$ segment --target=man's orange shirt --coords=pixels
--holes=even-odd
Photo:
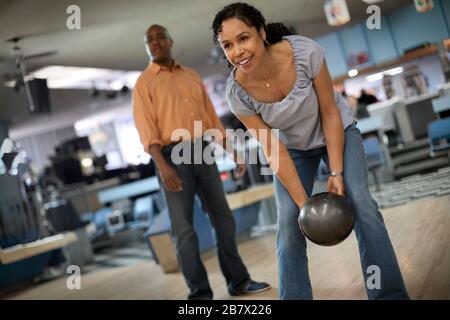
[[[191,139],[201,138],[207,129],[219,129],[225,138],[225,130],[217,115],[209,97],[206,92],[202,79],[194,70],[181,65],[175,61],[173,68],[170,70],[155,63],[150,63],[137,80],[133,93],[133,112],[135,124],[145,151],[149,152],[149,145],[158,144],[162,146],[172,143],[171,138],[174,130],[183,128],[189,131]],[[194,132],[194,121],[202,121],[202,132]]]

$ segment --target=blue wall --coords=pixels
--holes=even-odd
[[[433,43],[448,37],[448,34],[443,13],[438,2],[437,0],[433,9],[424,13],[418,13],[413,5],[406,6],[389,14],[389,19],[391,23],[392,31],[401,54],[406,49],[419,45],[423,42],[427,41]]]
[[[343,74],[347,72],[347,66],[337,34],[334,32],[321,37],[314,39],[325,49],[325,56],[330,73],[332,77],[338,76]]]
[[[347,60],[348,55],[358,53],[362,51],[367,51],[370,61],[361,67],[378,64],[393,59],[403,54],[405,49],[411,48],[419,45],[427,41],[431,43],[437,43],[446,38],[450,37],[449,23],[450,21],[450,0],[435,0],[433,9],[425,13],[420,13],[416,11],[413,3],[390,13],[386,16],[382,16],[380,30],[371,30],[367,29],[365,21],[361,23],[345,27],[339,30],[314,39],[325,49],[328,66],[332,77],[344,75],[348,71]]]
[[[338,32],[341,41],[344,49],[345,57],[358,54],[362,52],[369,52],[367,47],[365,38],[361,24],[357,24],[355,25],[349,26],[345,28]]]
[[[446,0],[437,0],[438,3],[435,4],[436,6],[440,6],[441,8],[444,12],[444,17],[446,21],[447,28],[447,32],[448,32],[450,36],[450,1]]]
[[[370,30],[363,27],[364,32],[367,37],[369,48],[371,53],[372,63],[377,64],[396,58],[398,54],[394,40],[390,29],[389,22],[386,17],[382,16],[381,21],[381,29],[377,30],[378,29]]]

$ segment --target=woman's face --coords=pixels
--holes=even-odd
[[[265,33],[262,29],[261,33],[257,31],[255,27],[250,27],[240,19],[234,18],[223,21],[221,31],[218,39],[225,54],[228,60],[231,64],[245,73],[249,73],[257,68],[260,63],[265,52],[265,47],[263,41],[265,38]]]

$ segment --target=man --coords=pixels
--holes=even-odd
[[[379,101],[373,94],[369,93],[366,89],[362,89],[360,95],[360,96],[357,101],[358,104],[356,117],[357,119],[361,119],[370,117],[367,108],[368,105],[375,103]]]
[[[178,261],[190,291],[188,299],[212,299],[213,295],[199,251],[198,240],[193,227],[193,214],[194,196],[198,192],[204,208],[206,206],[212,224],[216,231],[219,263],[227,284],[230,295],[261,292],[270,288],[269,284],[256,282],[251,279],[239,255],[235,238],[235,222],[227,202],[218,170],[216,164],[196,163],[188,163],[174,164],[171,157],[172,150],[176,144],[170,139],[175,129],[186,129],[192,138],[188,143],[192,147],[195,141],[201,140],[204,132],[209,129],[219,129],[225,138],[225,131],[206,92],[202,80],[195,71],[180,64],[172,59],[171,50],[174,43],[165,27],[158,25],[151,25],[146,32],[146,49],[152,61],[137,81],[133,93],[133,110],[135,122],[144,148],[152,157],[156,163],[161,183],[167,202]],[[194,129],[194,121],[202,121],[202,133]],[[238,165],[237,172],[241,176],[245,171],[245,165]]]

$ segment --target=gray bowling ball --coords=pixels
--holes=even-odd
[[[309,199],[301,210],[298,220],[301,231],[308,239],[317,244],[324,246],[332,246],[337,244],[346,239],[353,229],[354,223],[354,213],[351,206],[344,197],[331,192],[317,193]]]

